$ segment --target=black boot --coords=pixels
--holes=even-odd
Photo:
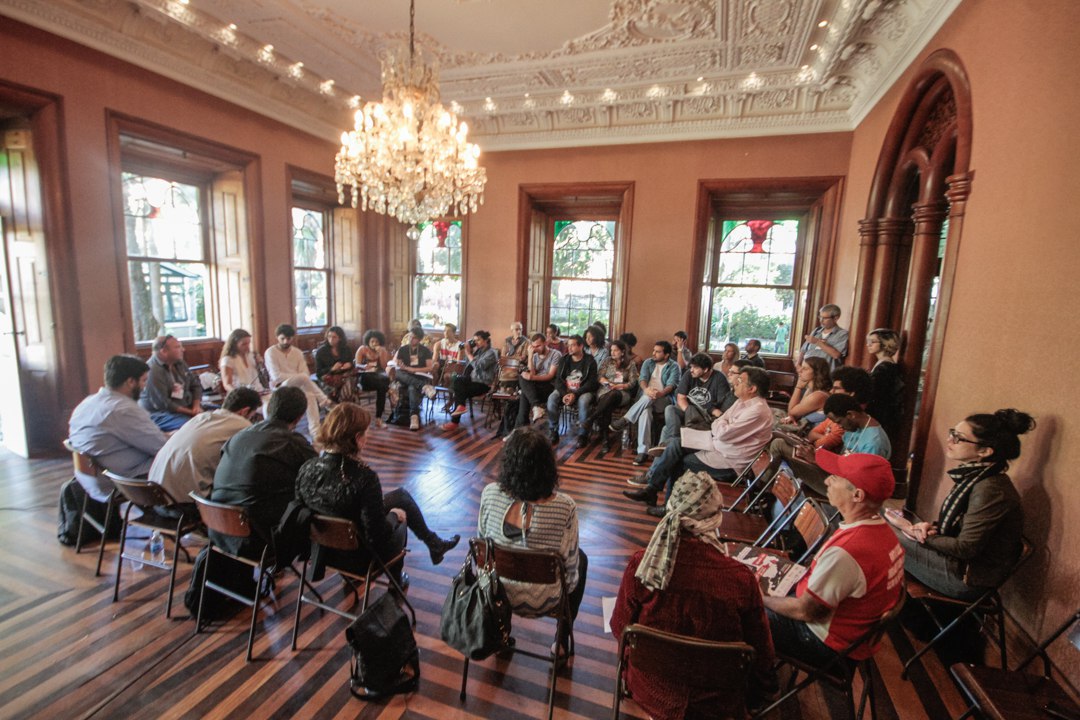
[[[443,560],[446,553],[456,547],[460,540],[460,535],[455,534],[450,538],[445,540],[437,537],[428,545],[431,560],[433,565],[439,565]]]
[[[637,490],[624,490],[623,495],[632,500],[642,502],[650,506],[654,506],[658,498],[658,491],[650,486],[647,486]]]

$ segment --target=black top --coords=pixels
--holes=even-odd
[[[290,430],[286,423],[276,420],[268,420],[256,424],[239,432],[227,441],[222,450],[221,460],[216,471],[210,501],[247,506],[253,527],[253,535],[241,541],[211,533],[212,541],[230,552],[257,559],[264,545],[270,541],[273,528],[277,526],[288,504],[294,498],[297,473],[305,462],[315,456],[315,451],[304,437]]]
[[[340,353],[335,356],[333,348],[329,343],[324,342],[316,349],[315,356],[315,374],[321,380],[331,369],[335,363],[345,362],[352,366],[354,354],[352,350],[347,344],[343,342],[339,344]]]
[[[407,371],[425,366],[433,356],[432,351],[425,346],[419,344],[414,348],[408,344],[404,344],[398,350],[396,354],[397,364],[399,371],[403,370]]]
[[[367,546],[373,549],[380,557],[388,558],[398,552],[392,538],[392,529],[383,504],[383,494],[377,473],[365,464],[336,453],[325,453],[318,457],[307,461],[299,471],[296,484],[296,497],[309,508],[317,513],[351,520],[356,523]]]
[[[723,373],[714,369],[708,379],[694,378],[689,367],[684,372],[677,387],[676,394],[687,396],[690,402],[698,406],[708,414],[713,408],[719,408],[725,397],[731,390],[730,385]]]
[[[902,419],[902,395],[904,387],[901,369],[896,362],[881,362],[874,367],[871,372],[872,390],[871,398],[866,411],[879,422],[890,439],[895,439]]]
[[[593,356],[585,353],[580,361],[575,361],[572,355],[567,354],[560,359],[555,378],[555,386],[561,396],[571,392],[577,397],[583,394],[596,391],[599,387],[599,380],[597,364]]]

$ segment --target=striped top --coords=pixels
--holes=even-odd
[[[568,592],[573,591],[578,584],[578,523],[574,499],[558,491],[548,502],[531,504],[532,512],[530,527],[515,538],[506,536],[504,524],[509,510],[516,500],[502,491],[496,482],[486,485],[482,494],[478,520],[478,533],[481,537],[490,538],[498,545],[506,547],[516,546],[536,550],[553,550],[558,552],[565,563]],[[503,580],[508,598],[516,613],[523,615],[542,615],[554,608],[558,601],[559,589],[556,585],[536,585]]]

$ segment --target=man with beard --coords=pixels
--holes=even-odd
[[[146,477],[157,453],[168,439],[137,401],[146,384],[149,368],[146,362],[133,355],[115,355],[107,361],[104,371],[104,386],[95,394],[87,397],[74,409],[69,424],[69,440],[76,450],[88,454],[106,469],[126,477]]]

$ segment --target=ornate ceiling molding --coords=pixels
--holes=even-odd
[[[441,64],[442,98],[471,124],[470,138],[487,150],[500,150],[853,130],[962,0],[611,0],[607,24],[567,39],[553,51],[514,54],[451,50],[430,34],[418,33],[419,44]],[[0,12],[98,49],[332,141],[348,123],[349,102],[379,94],[377,58],[383,50],[406,39],[406,30],[379,33],[344,14],[347,6],[333,0],[249,0],[241,6],[217,0],[93,0],[0,0]],[[212,14],[229,7],[248,13],[240,33]],[[351,78],[358,88],[339,87],[329,77]],[[477,0],[454,0],[459,5],[475,5]]]

